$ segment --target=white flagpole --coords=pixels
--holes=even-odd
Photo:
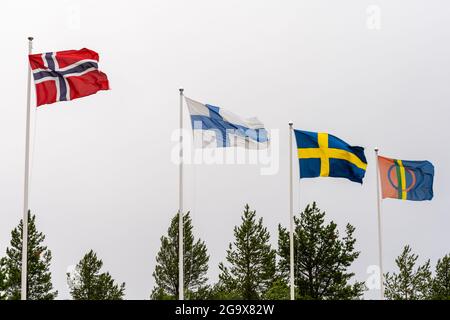
[[[375,155],[376,169],[377,191],[377,200],[378,222],[378,231],[379,253],[379,260],[380,282],[380,294],[381,300],[384,300],[384,276],[383,272],[382,253],[382,232],[381,228],[382,224],[381,219],[381,207],[380,184],[380,177],[379,170],[378,153],[379,149],[375,147]]]
[[[180,153],[179,176],[179,238],[179,300],[184,300],[184,264],[183,251],[184,247],[183,230],[183,94],[184,88],[179,88],[180,96]]]
[[[293,126],[293,122],[289,122],[289,164],[290,168],[289,177],[290,201],[289,205],[290,213],[290,235],[289,233],[290,239],[290,299],[293,300],[295,299],[294,282],[294,223],[293,200],[293,163],[292,142]]]
[[[21,300],[27,300],[27,267],[28,235],[28,218],[29,210],[28,206],[29,188],[29,156],[30,134],[30,117],[31,101],[30,97],[31,91],[31,69],[29,65],[28,68],[27,98],[26,128],[25,149],[25,163],[24,186],[23,220],[22,223],[22,258],[21,281]],[[33,53],[32,52],[32,45],[33,37],[28,37],[29,54]]]

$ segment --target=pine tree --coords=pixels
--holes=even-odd
[[[211,290],[210,290],[207,298],[210,300],[237,300],[242,299],[242,295],[238,292],[236,287],[234,286],[227,285],[220,281],[218,282],[212,286]]]
[[[272,284],[275,275],[276,251],[272,249],[269,242],[270,238],[270,234],[263,225],[263,219],[256,220],[256,211],[251,211],[247,204],[242,217],[242,222],[240,226],[235,226],[234,231],[235,242],[229,244],[227,251],[226,259],[229,267],[220,262],[219,268],[221,272],[218,286],[226,289],[221,291],[230,292],[233,298],[238,297],[245,300],[254,299],[261,299]]]
[[[98,259],[96,253],[91,249],[79,262],[76,266],[75,271],[67,274],[67,279],[71,295],[74,300],[122,300],[124,295],[125,287],[125,283],[120,284],[116,284],[109,273],[110,272],[100,273],[103,264],[102,260]]]
[[[45,236],[42,232],[38,232],[35,223],[36,215],[31,215],[28,211],[28,250],[27,255],[28,259],[27,274],[27,299],[32,300],[51,300],[55,299],[57,295],[57,291],[53,291],[53,286],[51,280],[50,266],[52,257],[51,252],[43,243]],[[11,239],[10,246],[6,250],[6,256],[2,260],[0,268],[3,268],[3,274],[0,278],[3,277],[3,298],[10,300],[17,300],[21,298],[21,280],[22,258],[22,219],[19,224],[11,233]]]
[[[314,201],[312,205],[308,205],[298,218],[294,217],[295,226],[294,235],[294,255],[295,259],[294,269],[295,283],[298,299],[356,299],[361,296],[365,288],[363,282],[348,283],[355,274],[347,270],[360,254],[354,248],[356,240],[352,237],[355,229],[350,223],[346,227],[346,235],[340,239],[336,224],[332,221],[328,224],[324,223],[325,212],[321,212]],[[279,229],[278,254],[280,258],[278,267],[282,278],[288,283],[290,266],[290,247],[288,230],[280,225]]]
[[[413,253],[409,245],[404,247],[402,254],[395,260],[400,272],[391,274],[389,273],[385,274],[385,297],[390,300],[419,300],[428,299],[430,295],[431,285],[432,281],[431,280],[430,261],[428,260],[423,266],[419,266],[414,271],[418,257],[419,256]]]
[[[431,294],[431,298],[435,300],[450,300],[450,255],[445,255],[443,258],[438,260],[435,271],[435,276],[432,282]]]
[[[6,299],[6,276],[4,258],[0,258],[0,300],[2,300]]]
[[[156,285],[151,294],[151,299],[160,300],[176,299],[179,295],[179,285],[178,281],[179,271],[178,266],[179,260],[179,243],[178,239],[179,221],[179,216],[177,213],[172,220],[167,235],[161,237],[161,246],[156,258],[156,266],[153,275]],[[192,221],[189,212],[183,216],[184,262],[184,279],[185,297],[188,299],[205,299],[208,295],[207,276],[209,257],[205,243],[199,239],[195,240],[193,233]]]
[[[273,283],[271,287],[269,288],[265,294],[264,299],[271,300],[289,300],[290,298],[290,289],[287,282],[283,279],[279,278],[277,278]],[[298,296],[298,292],[296,292],[296,296]]]

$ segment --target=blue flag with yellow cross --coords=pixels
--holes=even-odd
[[[297,146],[297,151],[300,169],[300,178],[331,177],[345,178],[362,184],[365,173],[367,167],[367,163],[363,147],[356,146],[352,146],[340,139],[328,133],[313,132],[298,130],[294,130]]]

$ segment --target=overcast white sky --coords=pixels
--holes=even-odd
[[[450,222],[449,202],[450,158],[448,143],[450,56],[450,4],[444,0],[262,1],[163,0],[159,1],[16,1],[3,0],[0,12],[1,59],[3,75],[0,79],[0,254],[4,255],[12,230],[22,216],[27,63],[27,36],[35,36],[34,53],[87,47],[100,53],[100,69],[109,75],[112,90],[70,102],[45,106],[33,113],[33,151],[30,205],[53,256],[51,271],[59,299],[69,298],[65,274],[68,266],[73,265],[91,248],[95,250],[115,279],[126,282],[126,299],[147,299],[154,284],[152,274],[160,241],[177,209],[177,166],[170,161],[172,147],[171,134],[178,126],[178,87],[184,85],[186,96],[223,107],[243,116],[257,116],[269,128],[281,130],[280,171],[277,175],[263,176],[256,165],[199,165],[186,168],[186,208],[191,209],[196,235],[205,240],[211,255],[209,277],[215,281],[235,224],[239,223],[243,207],[247,202],[263,217],[276,246],[278,223],[288,225],[288,121],[292,120],[299,129],[330,132],[352,144],[365,147],[369,165],[363,186],[340,179],[314,179],[302,181],[300,197],[295,203],[296,210],[314,200],[342,229],[348,221],[356,227],[357,248],[362,253],[352,268],[359,280],[366,280],[368,267],[378,263],[374,154],[373,147],[379,146],[383,155],[402,159],[431,161],[435,166],[435,198],[430,202],[407,202],[388,200],[383,203],[383,230],[385,271],[394,271],[394,259],[405,245],[410,243],[422,262],[429,257],[433,262],[450,251],[448,229]],[[380,292],[371,289],[365,297],[376,298]],[[374,21],[378,9],[381,21]]]

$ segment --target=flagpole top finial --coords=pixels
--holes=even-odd
[[[180,87],[179,89],[180,93],[183,93],[184,92],[184,88]]]
[[[375,152],[378,152],[380,150],[378,149],[380,148],[376,147],[374,148]]]
[[[289,126],[292,127],[293,126],[293,122],[291,121],[289,121]]]
[[[29,42],[30,41],[33,41],[34,38],[32,37],[28,37]]]

